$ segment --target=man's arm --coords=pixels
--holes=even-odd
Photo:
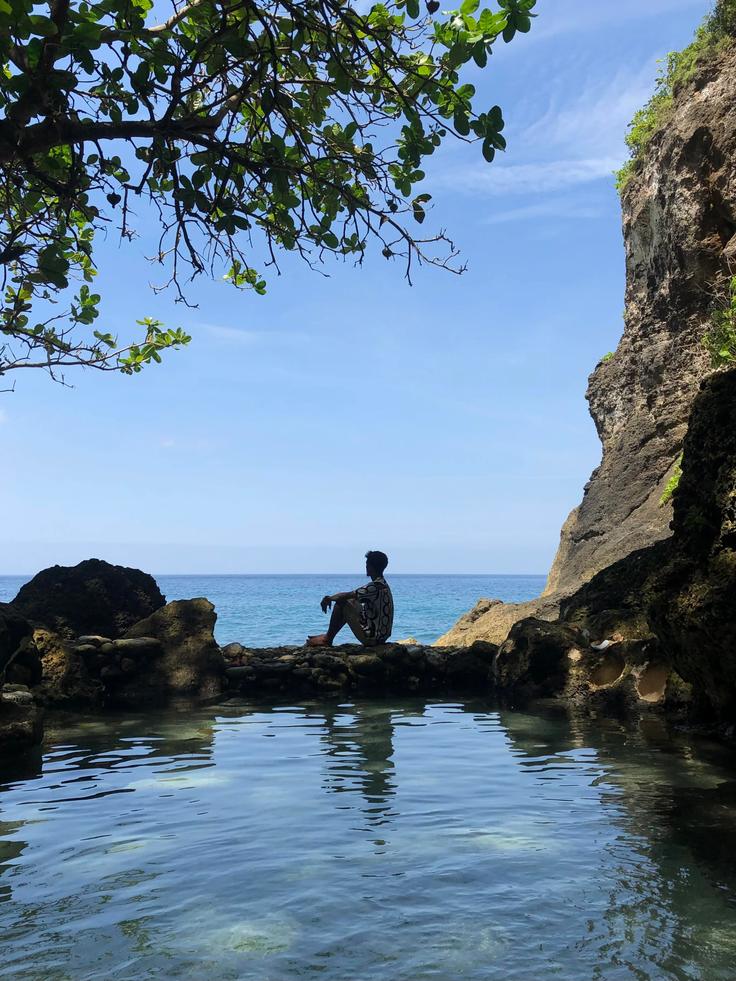
[[[353,598],[357,595],[357,591],[352,591],[348,592],[345,592],[324,596],[320,603],[323,612],[326,613],[334,602]]]

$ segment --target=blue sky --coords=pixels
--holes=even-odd
[[[100,254],[103,325],[122,334],[134,319],[148,315],[190,329],[192,345],[134,378],[76,373],[71,390],[20,372],[15,393],[0,396],[0,445],[3,459],[1,573],[29,573],[54,563],[73,563],[92,555],[158,572],[358,572],[367,547],[386,550],[394,572],[546,572],[557,547],[560,527],[601,455],[584,396],[587,377],[601,356],[615,348],[622,329],[623,263],[619,206],[610,171],[625,157],[625,125],[651,92],[661,57],[686,44],[710,4],[703,0],[540,0],[532,33],[496,50],[486,70],[468,73],[478,90],[477,105],[502,105],[509,150],[487,166],[476,147],[457,144],[438,155],[426,169],[435,207],[427,221],[452,233],[470,267],[461,278],[433,269],[420,271],[409,288],[399,267],[374,254],[361,269],[335,263],[316,274],[288,260],[264,297],[237,293],[220,282],[197,282],[195,311],[149,292],[158,272],[145,258],[154,248],[145,235],[131,248],[108,240]]]

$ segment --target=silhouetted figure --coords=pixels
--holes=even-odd
[[[363,646],[372,646],[386,642],[391,635],[394,611],[392,593],[383,575],[388,562],[387,556],[382,551],[368,551],[366,555],[366,575],[370,576],[371,582],[353,591],[324,596],[320,604],[324,614],[334,605],[326,634],[312,635],[307,638],[307,645],[316,647],[331,646],[335,637],[346,623]]]

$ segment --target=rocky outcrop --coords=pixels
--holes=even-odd
[[[11,605],[20,614],[38,626],[54,632],[61,637],[71,638],[83,634],[99,634],[116,639],[135,623],[164,605],[165,599],[152,576],[138,570],[115,565],[96,559],[88,559],[72,567],[55,566],[44,570],[22,587]]]
[[[262,695],[301,696],[319,693],[396,694],[418,693],[433,694],[456,690],[470,690],[477,694],[488,694],[494,687],[493,664],[497,648],[491,644],[479,642],[467,648],[445,649],[409,644],[388,644],[370,648],[351,645],[327,648],[286,647],[267,649],[234,649],[236,645],[228,645],[231,655],[227,675],[230,687],[249,696]]]
[[[495,679],[499,688],[505,691],[517,691],[531,697],[560,695],[565,688],[570,664],[582,656],[581,650],[588,646],[583,636],[574,628],[564,624],[541,621],[534,618],[528,618],[515,624],[499,649],[495,664]]]
[[[207,699],[220,695],[225,688],[225,661],[212,633],[217,618],[213,605],[205,599],[173,601],[131,627],[124,637],[114,639],[100,635],[84,635],[72,639],[38,627],[34,632],[34,642],[42,658],[43,680],[36,692],[44,704],[55,707],[98,709],[107,706],[128,706],[161,703],[176,697]]]
[[[500,688],[532,695],[561,695],[573,703],[607,711],[652,705],[689,716],[690,720],[732,726],[736,707],[736,369],[707,378],[694,402],[684,446],[682,476],[674,497],[673,536],[633,553],[606,568],[561,604],[561,621],[553,623],[527,620],[515,625],[499,652],[495,677]]]
[[[120,644],[129,644],[130,657],[141,657],[145,668],[117,687],[116,696],[123,701],[134,702],[140,699],[163,698],[179,695],[207,698],[218,696],[225,687],[225,660],[214,638],[216,615],[214,605],[204,598],[171,602],[129,629]],[[143,647],[134,654],[135,640],[152,638],[160,644],[160,656],[151,649],[147,655]]]
[[[473,609],[461,617],[452,628],[435,641],[437,647],[467,646],[479,640],[499,645],[506,639],[512,626],[521,620],[531,617],[543,620],[552,620],[557,617],[559,610],[559,601],[555,598],[539,598],[526,603],[504,603],[500,599],[483,599],[478,601]]]
[[[581,504],[571,513],[562,530],[560,546],[548,579],[546,594],[568,595],[601,570],[633,552],[670,536],[671,506],[660,507],[661,496],[681,450],[694,398],[710,364],[701,340],[709,324],[712,296],[736,244],[736,51],[699,67],[694,80],[677,94],[671,120],[652,139],[638,173],[627,184],[622,200],[626,274],[625,325],[623,336],[613,356],[599,363],[590,379],[587,398],[602,445],[602,461],[587,483]]]

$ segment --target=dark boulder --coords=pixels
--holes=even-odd
[[[81,634],[99,634],[112,638],[120,637],[127,629],[165,604],[165,599],[153,577],[139,570],[110,564],[99,559],[88,559],[72,567],[56,566],[43,570],[21,588],[11,605],[21,614],[34,623],[67,638],[75,637]]]
[[[585,645],[584,637],[576,628],[557,622],[549,622],[528,617],[513,626],[507,638],[499,649],[495,664],[496,682],[500,690],[521,692],[529,696],[551,696],[561,694],[566,685],[571,664]]]

